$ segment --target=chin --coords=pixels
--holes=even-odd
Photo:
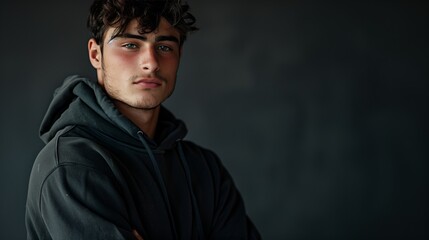
[[[154,101],[152,102],[145,101],[143,102],[138,102],[134,104],[131,104],[131,106],[133,106],[135,108],[143,109],[148,110],[152,110],[158,108],[160,106],[161,102]]]

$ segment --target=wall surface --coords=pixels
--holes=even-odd
[[[165,103],[176,115],[187,123],[190,139],[217,152],[232,175],[245,200],[248,213],[266,239],[429,239],[429,176],[428,172],[429,146],[429,8],[425,1],[398,1],[394,3],[369,3],[350,1],[340,4],[323,3],[319,1],[260,1],[238,0],[228,1],[188,0],[202,30],[191,35],[185,45],[175,94]],[[90,1],[36,1],[22,0],[3,4],[0,10],[1,29],[0,46],[0,92],[1,121],[0,128],[0,239],[25,239],[24,213],[29,171],[42,143],[38,137],[38,128],[54,90],[67,75],[76,74],[95,77],[86,54],[88,34],[85,25]]]

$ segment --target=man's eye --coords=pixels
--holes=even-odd
[[[169,47],[164,45],[161,45],[157,47],[158,50],[163,52],[167,52],[172,51],[172,48]]]
[[[137,45],[136,44],[128,43],[126,44],[124,44],[123,47],[125,47],[127,49],[136,49],[137,47]]]

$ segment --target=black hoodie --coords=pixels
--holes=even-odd
[[[151,140],[135,125],[118,111],[105,92],[96,82],[75,75],[66,79],[62,86],[55,91],[54,97],[43,120],[40,130],[41,138],[46,144],[37,157],[31,173],[26,208],[26,223],[28,239],[135,239],[132,233],[135,229],[145,240],[156,239],[260,239],[258,232],[246,215],[243,201],[230,176],[214,153],[183,139],[187,132],[185,125],[162,106],[161,109],[155,139]]]

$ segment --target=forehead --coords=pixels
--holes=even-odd
[[[178,38],[180,37],[180,34],[178,30],[168,22],[165,18],[161,17],[160,22],[158,26],[153,32],[142,34],[139,33],[140,26],[137,20],[135,19],[130,22],[126,28],[124,33],[130,33],[138,35],[165,35],[174,36]],[[114,33],[117,28],[113,27],[110,27],[106,32],[106,39],[110,39]]]

